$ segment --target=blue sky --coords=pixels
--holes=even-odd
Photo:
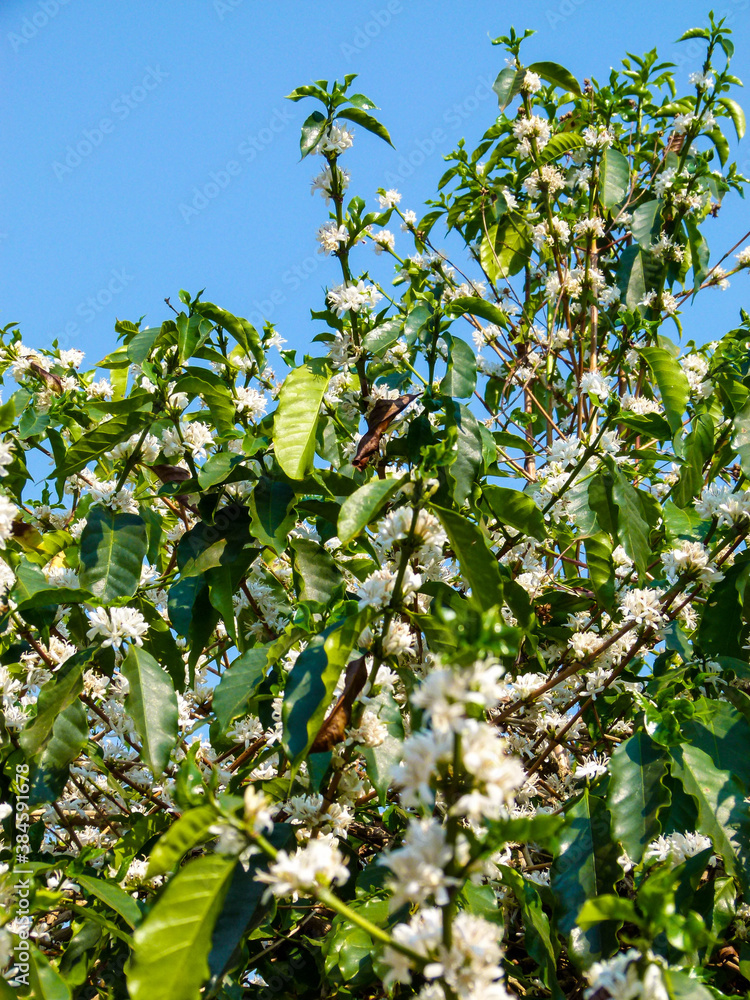
[[[183,287],[257,323],[264,314],[294,347],[305,347],[315,332],[308,310],[321,307],[323,286],[339,280],[335,262],[316,254],[315,231],[328,216],[322,199],[310,196],[309,181],[318,163],[298,160],[299,127],[308,110],[283,98],[296,84],[358,72],[358,87],[379,105],[396,150],[360,130],[345,162],[354,175],[350,191],[371,199],[379,186],[400,188],[403,207],[420,211],[444,168],[442,157],[462,137],[474,144],[498,112],[491,85],[504,63],[502,51],[488,42],[511,26],[537,29],[525,50],[526,62],[543,59],[564,63],[576,76],[603,79],[628,49],[639,54],[654,46],[675,63],[681,86],[703,58],[697,43],[674,44],[684,29],[705,22],[708,6],[694,0],[526,0],[522,3],[482,0],[461,4],[447,0],[296,0],[118,0],[3,0],[0,10],[0,124],[5,148],[0,173],[3,196],[0,212],[0,325],[17,320],[28,345],[80,347],[92,364],[115,345],[115,317],[158,324],[169,314],[163,300]],[[686,335],[705,342],[736,324],[740,306],[750,307],[750,287],[740,274],[727,292],[707,291],[685,317]],[[750,210],[737,196],[730,196],[708,233],[714,261],[750,228]],[[750,78],[750,0],[719,0],[715,12],[726,15],[735,33],[735,73]],[[745,173],[750,175],[750,140],[736,154]],[[361,267],[373,267],[372,250],[362,249]]]

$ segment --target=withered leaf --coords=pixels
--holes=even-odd
[[[160,464],[148,466],[159,478],[164,483],[184,481],[192,477],[189,470],[176,465]]]
[[[50,389],[57,394],[63,393],[63,382],[60,377],[47,371],[35,362],[30,362],[29,368],[41,378]]]
[[[345,731],[351,720],[352,709],[354,702],[367,681],[367,672],[364,655],[350,662],[346,670],[344,688],[339,698],[318,732],[310,749],[309,753],[320,753],[331,750],[333,746],[343,741],[345,737]]]
[[[418,397],[420,393],[405,394],[393,400],[379,399],[373,407],[368,418],[368,431],[361,437],[352,465],[360,471],[366,467],[373,455],[377,453],[382,436],[397,416],[412,402]]]

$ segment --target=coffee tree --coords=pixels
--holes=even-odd
[[[705,43],[705,62],[679,97],[669,63],[630,54],[605,82],[580,82],[556,62],[523,63],[525,32],[495,39],[508,57],[495,85],[501,111],[472,153],[460,142],[422,219],[389,189],[367,206],[344,165],[353,140],[391,139],[351,77],[299,87],[289,97],[308,106],[300,147],[322,167],[312,183],[326,203],[317,239],[330,260],[329,288],[314,312],[310,349],[299,359],[269,323],[263,330],[186,291],[160,327],[117,321],[118,347],[86,373],[79,350],[30,350],[14,325],[3,330],[0,464],[2,763],[2,995],[66,998],[419,997],[423,1000],[501,1000],[507,996],[678,1000],[744,995],[750,979],[750,693],[747,535],[750,528],[750,315],[702,345],[682,341],[680,315],[697,294],[715,295],[750,264],[749,233],[711,255],[707,238],[725,197],[743,193],[725,130],[744,131],[728,29],[712,18],[682,37]],[[396,271],[391,285],[369,277],[390,256]],[[266,358],[275,349],[287,371],[277,377]]]

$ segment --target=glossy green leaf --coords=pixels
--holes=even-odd
[[[76,881],[84,891],[94,896],[121,916],[130,927],[134,928],[141,918],[141,911],[136,901],[126,892],[117,885],[103,878],[98,878],[86,875],[76,874]]]
[[[251,531],[261,545],[271,546],[279,555],[285,549],[289,533],[296,523],[296,516],[294,508],[295,494],[289,485],[282,481],[272,480],[264,476],[258,481],[248,502],[251,520]]]
[[[612,838],[610,826],[610,815],[602,799],[584,790],[579,800],[565,811],[565,825],[560,833],[559,850],[556,854],[551,869],[551,886],[556,902],[558,928],[564,935],[571,935],[570,946],[578,961],[588,964],[600,956],[605,946],[605,931],[599,925],[584,932],[575,929],[579,910],[588,899],[612,892],[615,884],[621,877],[621,870],[617,862],[619,850]]]
[[[554,62],[544,61],[531,64],[527,69],[531,72],[534,72],[543,79],[564,91],[572,93],[577,96],[581,95],[580,85],[574,76],[564,67]]]
[[[636,309],[646,294],[647,289],[643,249],[637,244],[633,244],[622,251],[617,268],[616,279],[621,295],[621,300],[631,311]]]
[[[465,578],[471,588],[473,599],[483,610],[487,610],[501,603],[503,592],[502,580],[496,559],[488,546],[486,538],[476,523],[453,511],[435,506],[434,511],[440,519]]]
[[[448,360],[447,371],[440,384],[440,394],[448,396],[462,398],[470,397],[475,390],[477,378],[477,363],[475,351],[469,344],[457,337],[451,335],[449,342]]]
[[[349,120],[382,139],[390,145],[393,146],[388,130],[379,121],[362,109],[354,107],[349,107],[344,109],[338,110],[336,114],[337,118]]]
[[[640,573],[645,574],[651,552],[649,540],[649,526],[644,517],[644,510],[639,492],[629,481],[613,461],[610,466],[613,477],[612,490],[612,499],[618,508],[617,531],[619,539],[629,557],[634,561]]]
[[[91,592],[97,599],[106,604],[117,599],[131,597],[139,585],[142,566],[147,550],[147,534],[145,521],[137,514],[118,513],[101,505],[96,505],[90,511],[80,542],[80,568],[79,578],[82,586]]]
[[[152,422],[151,415],[141,412],[133,412],[113,416],[87,432],[68,449],[64,474],[67,478],[84,469],[86,465],[97,460],[116,445],[126,440]]]
[[[729,97],[720,97],[717,103],[724,108],[733,123],[738,141],[743,138],[746,130],[746,121],[744,112],[740,104]]]
[[[695,802],[698,808],[699,824],[698,831],[710,837],[728,872],[738,879],[745,893],[750,887],[750,816],[745,799],[746,792],[741,782],[731,771],[721,770],[707,753],[695,746],[685,745],[671,748],[672,772]]]
[[[327,118],[318,111],[313,111],[302,125],[300,143],[301,159],[312,153],[325,132],[327,125]]]
[[[533,245],[528,226],[523,216],[517,212],[511,212],[498,223],[490,227],[482,241],[480,249],[480,258],[482,266],[493,282],[507,278],[517,273],[529,262]]]
[[[627,157],[612,147],[608,147],[603,154],[600,171],[601,175],[600,180],[602,203],[606,209],[611,210],[626,198],[630,188],[630,165]]]
[[[344,500],[339,513],[337,527],[338,536],[343,546],[357,537],[382,508],[385,503],[399,488],[402,483],[402,479],[383,479],[375,478],[359,488]]]
[[[507,327],[507,316],[502,309],[493,303],[476,296],[458,296],[447,303],[446,310],[451,315],[469,314],[477,316],[502,327]]]
[[[493,85],[492,89],[496,93],[498,98],[499,109],[501,113],[520,92],[525,72],[524,70],[517,70],[513,67],[508,66],[500,72]]]
[[[33,721],[19,734],[18,741],[27,756],[35,756],[50,736],[56,717],[76,700],[83,688],[83,668],[91,659],[94,650],[88,649],[73,654],[62,664],[57,672],[41,687],[37,701],[37,713]]]
[[[132,718],[142,743],[142,757],[157,778],[163,773],[178,736],[178,712],[177,699],[170,677],[150,654],[137,646],[131,644],[120,670],[130,685],[124,706]]]
[[[32,762],[29,777],[29,804],[33,806],[54,800],[61,796],[69,777],[69,766],[76,759],[87,742],[89,731],[88,722],[85,709],[80,700],[75,700],[58,714],[53,725],[51,734],[38,757]]]
[[[342,575],[330,553],[318,542],[306,537],[295,537],[290,542],[292,558],[293,581],[300,601],[311,601],[328,607],[338,597],[343,596],[344,586]]]
[[[127,984],[132,1000],[199,1000],[202,986],[210,976],[208,958],[211,947],[211,936],[229,886],[237,860],[216,855],[209,855],[190,862],[171,879],[143,923],[136,930],[134,936],[134,951],[127,974]]]
[[[668,771],[669,757],[645,732],[638,732],[618,746],[613,755],[609,766],[610,780],[607,801],[611,813],[613,834],[635,864],[640,863],[645,847],[659,836],[662,831],[659,814],[670,802],[670,792],[663,782]]]
[[[233,719],[245,712],[248,702],[256,693],[265,676],[268,665],[266,647],[254,647],[233,661],[222,676],[219,683],[214,690],[212,706],[221,729],[225,731]]]
[[[662,203],[659,199],[645,202],[634,211],[631,226],[633,237],[644,250],[648,250],[658,233],[661,226],[660,214]]]
[[[492,485],[484,488],[483,493],[493,513],[501,524],[506,524],[525,534],[542,541],[547,537],[547,531],[542,513],[530,496],[517,490]]]
[[[291,371],[287,376],[279,393],[279,400],[274,422],[274,451],[280,466],[291,479],[298,480],[304,479],[311,469],[315,452],[315,436],[320,405],[328,384],[328,378],[315,372],[309,366],[305,365]]]
[[[362,631],[374,616],[372,609],[366,608],[356,614],[328,627],[325,631],[314,637],[296,659],[285,688],[282,712],[284,728],[282,744],[294,768],[299,765],[313,742],[323,722],[331,701],[336,684]]]
[[[161,835],[152,849],[149,857],[148,878],[172,872],[180,863],[186,854],[198,845],[206,842],[216,836],[209,831],[216,824],[218,816],[216,806],[206,804],[186,811]]]
[[[650,347],[639,350],[654,376],[659,389],[667,418],[674,435],[682,426],[682,419],[686,409],[690,394],[690,388],[686,377],[678,361],[662,347]]]
[[[615,596],[615,569],[612,557],[612,544],[608,536],[603,533],[599,533],[587,537],[584,542],[589,576],[598,601],[604,608],[609,610],[613,607]]]
[[[693,272],[693,282],[694,292],[699,289],[708,272],[709,267],[710,251],[705,237],[693,219],[689,218],[685,222],[688,235],[688,241],[690,249],[690,259]]]

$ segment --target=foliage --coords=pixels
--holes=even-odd
[[[744,189],[722,126],[744,133],[728,29],[711,21],[683,35],[706,42],[706,62],[679,97],[668,62],[630,55],[605,83],[579,81],[553,61],[524,66],[517,33],[496,39],[512,57],[495,82],[500,112],[472,153],[460,142],[421,221],[390,189],[369,209],[341,165],[355,128],[391,142],[370,99],[320,80],[289,95],[316,105],[302,125],[301,154],[325,161],[313,183],[331,209],[317,236],[342,273],[312,317],[318,331],[300,361],[269,323],[262,331],[197,295],[180,292],[181,309],[156,328],[118,320],[118,346],[87,373],[78,350],[30,350],[13,324],[3,331],[1,369],[11,390],[0,410],[0,538],[3,831],[0,960],[22,996],[69,998],[407,997],[704,998],[745,994],[750,978],[750,684],[748,603],[750,316],[708,345],[680,344],[680,308],[750,266],[750,248],[711,256],[706,236],[726,194]],[[357,269],[363,241],[396,264],[392,288]],[[288,371],[278,380],[266,358],[275,350]]]

